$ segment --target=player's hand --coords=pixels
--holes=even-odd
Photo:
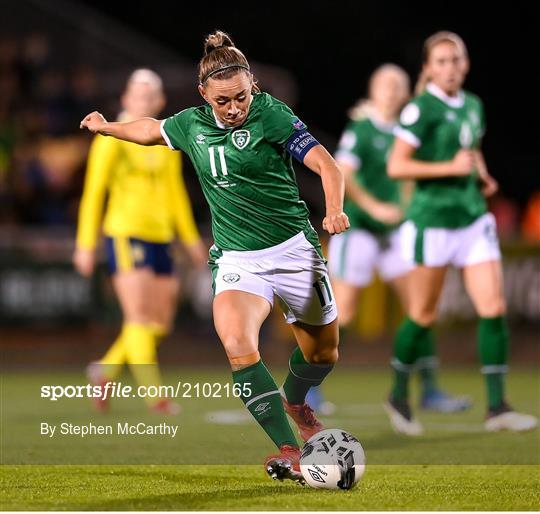
[[[482,190],[481,188],[482,193],[485,197],[489,197],[493,195],[498,191],[499,187],[498,182],[490,175],[480,175],[479,178],[482,184]]]
[[[81,129],[86,128],[93,133],[97,133],[101,131],[103,127],[107,122],[105,118],[99,112],[95,111],[84,117],[80,124]]]
[[[95,252],[92,250],[78,248],[74,251],[73,258],[73,262],[74,266],[78,273],[87,278],[91,277],[95,267]]]
[[[475,168],[476,159],[473,151],[466,149],[460,149],[456,154],[451,162],[451,166],[453,174],[457,176],[466,176],[470,174]]]
[[[328,214],[323,220],[322,225],[323,229],[327,231],[331,235],[338,234],[347,230],[350,226],[348,216],[343,212],[335,214]]]
[[[393,225],[399,223],[403,218],[403,213],[402,209],[398,206],[394,204],[386,202],[381,202],[377,201],[372,207],[369,213],[372,217],[384,224],[389,225]]]
[[[203,268],[207,264],[208,260],[208,252],[204,245],[202,241],[198,241],[198,242],[191,245],[186,245],[186,249],[194,266],[199,269]]]

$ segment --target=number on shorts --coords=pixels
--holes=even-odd
[[[325,276],[313,284],[315,290],[320,301],[322,307],[332,302],[332,296],[330,288],[327,281],[327,277]]]

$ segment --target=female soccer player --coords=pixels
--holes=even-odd
[[[448,266],[453,265],[462,269],[466,289],[479,317],[478,334],[478,349],[487,388],[488,408],[485,428],[490,431],[506,430],[521,431],[537,426],[536,417],[515,412],[505,400],[504,377],[507,370],[508,343],[499,248],[494,218],[487,210],[484,198],[497,190],[497,182],[489,175],[480,147],[485,128],[483,105],[479,98],[461,89],[470,66],[464,41],[457,35],[449,32],[439,32],[427,39],[424,46],[423,69],[417,88],[418,95],[402,111],[396,140],[389,158],[388,171],[391,178],[416,180],[416,186],[405,223],[401,229],[404,256],[416,265],[409,277],[408,316],[399,329],[396,337],[395,382],[386,407],[395,430],[406,431],[406,426],[419,423],[412,416],[408,400],[408,379],[418,345],[431,337],[431,326],[436,318],[436,310]]]
[[[279,454],[271,456],[265,462],[266,471],[274,478],[302,481],[299,465],[300,451],[285,415],[285,410],[297,424],[302,438],[306,439],[323,428],[305,401],[306,393],[312,385],[319,385],[331,370],[338,357],[338,332],[336,307],[317,235],[309,222],[307,206],[300,199],[292,165],[293,156],[321,177],[326,203],[326,214],[322,227],[331,234],[344,232],[349,226],[348,217],[342,212],[344,189],[342,174],[331,157],[287,106],[256,88],[247,59],[224,32],[217,31],[206,38],[204,55],[199,64],[199,91],[208,105],[187,109],[163,121],[146,118],[128,123],[108,123],[98,112],[90,113],[80,124],[91,131],[145,145],[166,144],[172,149],[181,149],[191,157],[211,212],[214,246],[209,250],[215,297],[213,307],[214,323],[233,370],[233,380],[243,392],[242,398],[247,408],[279,449]],[[280,392],[260,357],[258,350],[258,334],[262,324],[272,309],[276,297],[299,343],[289,361],[290,371]]]
[[[393,64],[385,64],[377,69],[370,78],[368,99],[360,101],[350,112],[352,121],[348,124],[340,141],[335,157],[345,177],[346,198],[345,209],[351,224],[351,230],[331,238],[329,249],[330,270],[339,313],[340,327],[345,328],[351,321],[357,309],[360,291],[372,281],[374,270],[377,269],[382,279],[392,285],[405,309],[407,304],[407,275],[411,268],[410,264],[401,257],[401,248],[397,226],[403,219],[401,183],[389,178],[386,171],[387,157],[394,140],[394,132],[400,110],[410,97],[409,78],[405,71]],[[432,340],[426,340],[416,349],[415,368],[420,371],[422,382],[422,406],[427,409],[449,412],[466,409],[470,403],[464,398],[453,398],[440,391],[436,384],[436,358]]]
[[[84,276],[90,277],[95,267],[95,253],[106,193],[109,197],[103,227],[108,265],[115,291],[119,299],[124,318],[121,333],[102,359],[88,367],[89,378],[96,384],[101,385],[116,378],[123,364],[128,363],[139,385],[160,385],[156,346],[170,329],[176,304],[178,282],[174,276],[171,255],[171,244],[176,230],[196,264],[203,265],[205,261],[205,250],[195,225],[188,196],[181,175],[181,157],[179,153],[172,153],[163,148],[144,148],[134,144],[97,135],[92,144],[79,215],[76,248],[73,259],[76,269]],[[160,76],[151,70],[140,69],[131,74],[122,98],[123,113],[120,118],[126,121],[159,114],[165,103]],[[172,414],[178,411],[178,406],[168,399],[148,399],[149,409]],[[99,398],[95,402],[97,409],[104,410],[109,406],[105,399]]]

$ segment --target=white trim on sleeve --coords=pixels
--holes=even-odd
[[[399,126],[395,128],[394,133],[395,136],[398,137],[418,149],[421,145],[421,141],[416,135],[402,127]]]
[[[361,158],[354,154],[350,152],[343,150],[338,150],[335,154],[335,160],[344,162],[346,164],[351,166],[356,172],[360,168],[362,163]]]
[[[164,126],[166,119],[165,119],[161,121],[160,126],[160,131],[163,138],[167,144],[168,147],[172,150],[176,150],[176,149],[172,144],[164,128]]]

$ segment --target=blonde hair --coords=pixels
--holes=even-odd
[[[422,65],[425,65],[429,60],[433,48],[441,43],[446,42],[454,44],[458,49],[462,51],[464,56],[468,59],[468,52],[465,44],[462,38],[454,32],[446,31],[439,31],[426,39],[423,46],[422,55]],[[424,91],[427,84],[430,80],[430,78],[423,68],[416,83],[415,90],[416,95],[420,94]]]
[[[136,70],[132,73],[128,79],[127,84],[128,87],[133,84],[139,84],[141,83],[150,85],[154,89],[158,91],[162,91],[163,85],[161,77],[155,72],[149,69],[141,68]]]
[[[372,92],[376,79],[382,74],[388,72],[393,72],[400,77],[408,92],[410,87],[410,80],[408,75],[402,67],[392,63],[385,63],[374,70],[370,76],[368,83],[368,98],[362,98],[359,100],[349,109],[348,114],[349,118],[354,121],[364,119],[370,117],[374,111],[374,107],[372,99]]]
[[[164,98],[163,91],[163,85],[161,77],[155,71],[145,68],[139,68],[132,72],[127,81],[124,95],[128,93],[130,86],[137,84],[144,84],[149,85],[152,90],[160,96]],[[131,116],[126,110],[121,110],[117,117],[117,121],[131,121]]]

